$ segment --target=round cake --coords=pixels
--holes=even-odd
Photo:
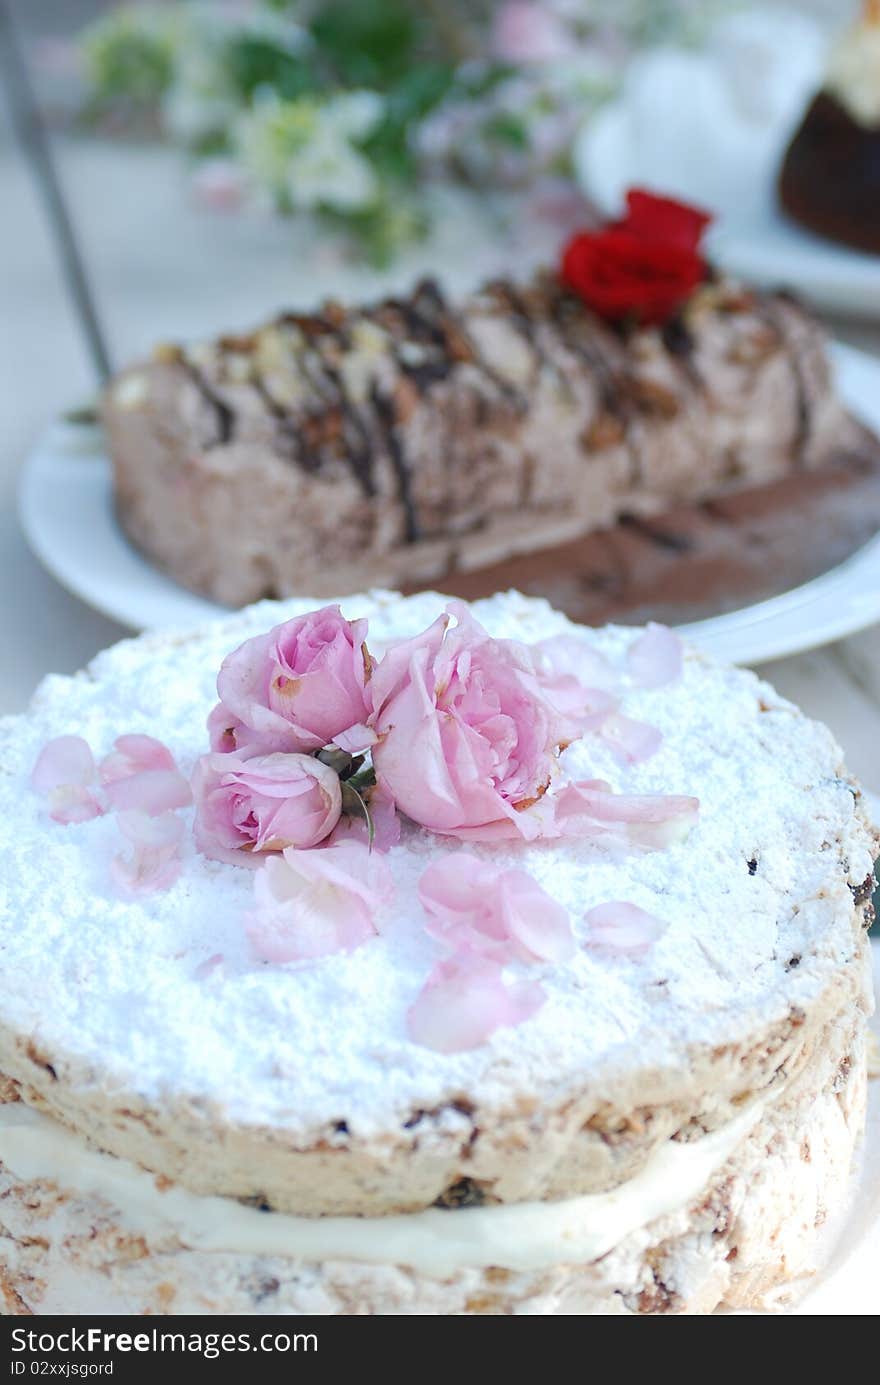
[[[843,36],[832,51],[825,82],[811,103],[786,152],[780,176],[779,188],[781,204],[790,217],[823,237],[872,253],[880,255],[880,2],[867,0],[861,21]]]
[[[332,697],[312,701],[309,742],[299,723],[277,721],[309,682],[293,670],[257,716],[241,713],[277,631],[298,631],[315,602],[264,603],[192,634],[147,635],[112,647],[75,678],[48,677],[27,714],[0,722],[0,802],[5,832],[0,947],[0,1275],[7,1313],[211,1314],[690,1314],[761,1306],[814,1267],[821,1226],[843,1204],[865,1112],[865,1021],[871,1007],[866,929],[877,840],[831,735],[750,673],[716,665],[658,628],[587,630],[513,591],[443,615],[446,599],[378,592],[344,601],[333,626],[333,656],[354,649],[344,695],[366,698],[366,724],[325,735]],[[492,785],[522,780],[525,741],[548,708],[578,705],[577,733],[552,722],[551,769],[533,792],[513,791],[498,822],[461,792],[454,811],[423,743],[436,715],[447,770],[458,786],[487,787],[474,734],[449,751],[452,721],[487,739],[506,758]],[[232,765],[240,785],[308,755],[309,790],[338,773],[330,837],[298,808],[295,828],[275,814],[272,828],[238,811],[218,824]],[[99,784],[47,770],[46,746],[102,756]],[[277,884],[289,866],[320,881],[304,923]],[[343,910],[317,917],[337,885],[330,862],[360,861]],[[371,769],[370,827],[340,815]],[[125,841],[149,841],[152,868],[131,874]],[[287,734],[284,753],[253,738]]]

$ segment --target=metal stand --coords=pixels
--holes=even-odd
[[[108,350],[60,181],[52,158],[47,132],[39,110],[21,49],[18,42],[8,0],[0,0],[0,69],[7,92],[13,126],[24,156],[31,169],[44,204],[65,282],[99,382],[105,383],[112,373]]]

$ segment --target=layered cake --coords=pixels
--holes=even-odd
[[[232,607],[263,597],[355,591],[371,585],[454,588],[460,578],[539,551],[552,569],[554,554],[597,533],[639,534],[648,519],[687,506],[801,479],[866,448],[864,430],[847,416],[835,392],[821,329],[806,311],[781,294],[750,291],[711,272],[698,250],[706,216],[661,198],[635,192],[624,222],[573,238],[559,269],[522,284],[500,279],[453,303],[433,281],[373,306],[346,307],[330,302],[314,314],[285,314],[255,331],[189,347],[163,347],[112,382],[103,405],[119,521],[136,546],[183,584]],[[584,587],[614,579],[627,557],[616,554],[582,575]],[[789,493],[773,502],[783,514],[793,509]],[[499,585],[519,585],[515,568]],[[498,590],[497,575],[483,592]]]
[[[588,630],[515,591],[467,606],[436,595],[377,592],[316,610],[314,600],[261,604],[191,635],[148,635],[103,652],[82,675],[46,679],[27,714],[0,722],[0,805],[6,829],[0,972],[0,1231],[7,1314],[697,1314],[764,1306],[814,1267],[822,1228],[842,1206],[864,1117],[866,1016],[871,1008],[866,938],[877,838],[832,736],[751,674],[712,663],[662,628]]]
[[[824,84],[812,101],[786,153],[780,176],[779,188],[782,207],[796,221],[825,238],[880,255],[880,3],[876,0],[866,0],[861,20],[840,38],[832,51]]]

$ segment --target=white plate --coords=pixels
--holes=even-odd
[[[60,583],[103,613],[135,629],[190,625],[224,612],[222,607],[191,593],[160,572],[128,543],[114,518],[110,469],[97,429],[55,423],[24,464],[19,493],[21,525],[35,553]],[[794,590],[748,607],[683,627],[683,631],[703,648],[731,662],[756,663],[818,646],[852,633],[880,619],[880,534],[838,568]],[[833,347],[843,399],[867,423],[880,431],[880,362],[849,347]]]
[[[757,195],[752,186],[743,200],[750,210],[737,225],[729,218],[721,218],[708,237],[708,250],[713,260],[737,275],[763,286],[788,288],[820,309],[873,320],[880,319],[880,257],[859,252],[815,236],[784,218],[776,208],[772,186]],[[601,110],[582,134],[577,151],[578,173],[586,193],[606,215],[618,216],[629,186],[642,186],[674,193],[680,173],[671,161],[669,171],[652,155],[649,168],[635,141],[626,105],[616,103]],[[711,196],[700,198],[700,174],[693,172],[687,194],[691,201],[702,201],[711,210]]]

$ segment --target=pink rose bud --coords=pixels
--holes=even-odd
[[[371,752],[378,782],[410,819],[432,830],[469,838],[530,838],[539,835],[541,825],[527,810],[548,787],[558,746],[578,732],[542,684],[542,672],[532,652],[522,644],[492,639],[458,602],[449,608],[458,621],[452,630],[444,616],[420,636],[392,647],[375,670],[370,686],[374,710],[372,725],[378,738]]]
[[[333,831],[341,814],[341,789],[337,773],[312,756],[300,754],[275,753],[246,759],[237,754],[214,753],[201,757],[192,780],[196,807],[194,834],[197,847],[205,856],[239,865],[257,865],[259,853],[282,850],[286,847],[309,848],[323,841]]]
[[[365,725],[369,712],[367,685],[372,665],[365,645],[367,621],[345,621],[338,606],[330,606],[290,620],[244,643],[224,660],[216,684],[221,703],[210,715],[208,725],[213,750],[289,751],[312,752],[332,743],[351,751],[366,748],[373,738]]]

